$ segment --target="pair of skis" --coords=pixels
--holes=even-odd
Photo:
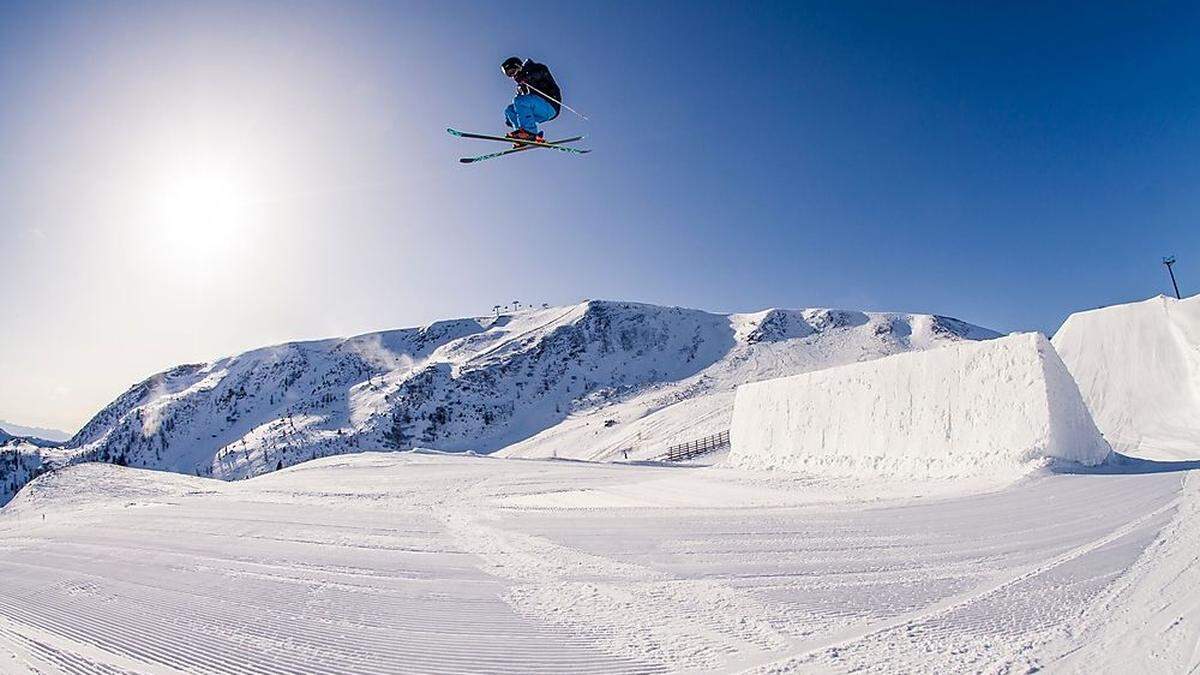
[[[587,154],[591,149],[584,149],[566,145],[565,144],[583,140],[584,136],[576,136],[549,142],[519,140],[506,137],[468,132],[448,128],[447,130],[451,135],[462,138],[489,140],[511,143],[517,143],[521,146],[492,153],[471,157],[460,158],[460,162],[466,164],[474,163],[537,148],[547,148],[575,154]]]

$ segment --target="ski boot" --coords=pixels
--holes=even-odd
[[[506,138],[510,138],[515,140],[528,141],[545,142],[544,132],[539,131],[536,135],[522,128],[518,128],[513,131],[506,134]],[[527,144],[521,143],[514,143],[514,148],[521,148]]]

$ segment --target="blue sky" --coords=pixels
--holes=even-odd
[[[1054,330],[1069,312],[1170,291],[1159,257],[1174,253],[1184,293],[1200,282],[1200,81],[1200,7],[1190,3],[699,3],[37,3],[0,5],[0,246],[7,266],[0,294],[11,327],[0,338],[0,416],[26,424],[77,425],[132,382],[178,362],[203,360],[276,341],[356,333],[481,312],[509,299],[566,304],[585,298],[625,299],[726,311],[815,306],[942,313],[1002,330]],[[592,117],[586,123],[566,113],[547,128],[552,137],[584,132],[595,152],[585,157],[538,151],[466,168],[454,160],[493,146],[448,137],[444,126],[499,131],[510,90],[497,64],[514,53],[548,63],[570,103]],[[235,206],[195,218],[196,205],[215,191]]]

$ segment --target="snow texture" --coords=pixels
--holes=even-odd
[[[409,452],[331,456],[249,480],[230,482],[95,463],[74,466],[38,477],[0,513],[0,668],[4,673],[648,673],[671,672],[844,673],[1195,672],[1198,665],[1197,568],[1200,492],[1178,471],[1044,473],[995,491],[914,499],[915,482],[861,478],[844,482],[738,469],[535,460]]]
[[[966,476],[1020,476],[1042,460],[1057,459],[1093,466],[1104,461],[1110,450],[1091,420],[1072,379],[1048,341],[1041,333],[1026,333],[978,343],[965,343],[741,386],[737,391],[732,430],[731,462],[745,468],[790,470],[825,475],[882,475],[942,478]]]
[[[1200,459],[1200,295],[1181,300],[1160,296],[1148,300],[1072,314],[1053,338],[1053,344],[1074,377],[1099,429],[1116,451],[1126,455],[1159,460]]]
[[[1200,484],[1194,470],[1187,477],[1175,516],[1160,532],[1156,539],[1133,566],[1100,594],[1075,623],[1076,627],[1060,626],[1056,627],[1057,643],[1046,649],[1048,661],[1052,661],[1056,672],[1088,673],[1200,673],[1200,557]]]

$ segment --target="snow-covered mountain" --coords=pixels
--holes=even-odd
[[[52,458],[59,459],[64,456],[55,443],[39,438],[13,436],[0,428],[0,506],[4,505],[26,483],[49,468]]]
[[[580,304],[490,317],[444,321],[421,327],[338,339],[278,345],[205,364],[181,365],[138,383],[99,413],[65,447],[72,461],[97,460],[231,479],[252,476],[317,457],[369,449],[418,447],[527,456],[571,456],[605,460],[630,447],[630,457],[655,455],[666,444],[727,427],[736,384],[963,340],[996,337],[994,332],[946,317],[818,309],[779,310],[727,315],[633,303],[587,301]]]

